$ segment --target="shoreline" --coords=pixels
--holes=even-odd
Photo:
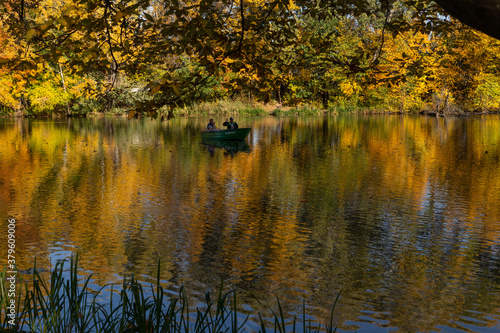
[[[184,113],[174,111],[174,117],[198,117],[221,116],[268,116],[279,117],[284,116],[288,117],[309,116],[327,116],[350,115],[422,115],[432,117],[468,117],[500,114],[500,110],[480,111],[456,112],[447,113],[428,110],[423,110],[418,112],[412,111],[382,111],[375,109],[367,110],[361,108],[357,110],[348,112],[343,112],[320,109],[312,109],[305,111],[301,109],[288,107],[286,108],[277,108],[271,111],[262,109],[254,109],[254,112],[246,112],[243,110],[234,112],[214,113],[206,113],[194,112]],[[128,118],[128,113],[116,112],[90,112],[92,113],[70,114],[55,113],[48,115],[29,115],[16,113],[5,115],[0,115],[0,119],[12,118],[41,119],[81,118],[120,117]],[[142,118],[152,118],[148,113],[143,112],[137,117]],[[166,115],[166,113],[160,112],[158,116]]]

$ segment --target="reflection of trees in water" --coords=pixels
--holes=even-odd
[[[228,155],[233,156],[239,152],[243,152],[247,153],[250,152],[250,147],[246,141],[235,141],[213,140],[202,140],[202,144],[207,150],[212,157],[214,156],[217,150],[221,150],[224,155]]]
[[[387,301],[398,299],[403,300],[400,305],[402,314],[408,303],[420,307],[422,298],[432,299],[448,310],[454,301],[459,302],[466,295],[471,279],[480,284],[480,279],[474,280],[482,274],[477,269],[474,257],[481,251],[474,246],[475,241],[489,235],[481,234],[481,225],[489,225],[492,221],[468,215],[475,210],[469,210],[476,204],[490,210],[496,210],[495,206],[486,204],[477,197],[470,200],[470,191],[477,191],[477,187],[461,186],[459,177],[464,177],[467,185],[470,175],[453,173],[435,174],[431,172],[436,164],[443,168],[442,163],[456,165],[451,159],[465,151],[461,146],[464,142],[452,136],[445,143],[451,153],[441,156],[442,149],[439,145],[433,146],[426,144],[423,152],[418,133],[412,132],[408,134],[415,138],[410,143],[412,151],[416,150],[423,157],[419,160],[399,147],[398,158],[390,158],[381,166],[379,154],[372,155],[367,162],[365,171],[353,167],[352,171],[360,174],[359,183],[349,182],[352,187],[344,191],[346,199],[341,208],[335,207],[329,214],[335,216],[335,210],[344,211],[343,217],[336,217],[327,228],[340,223],[344,228],[336,235],[339,248],[343,241],[348,252],[354,253],[348,265],[342,266],[342,259],[340,255],[330,262],[333,270],[325,271],[324,276],[337,276],[341,274],[348,288],[352,281],[358,281],[356,274],[357,264],[364,258],[376,258],[375,262],[380,262],[379,273],[395,268],[402,275],[392,282],[385,277],[379,281],[390,286],[380,287],[401,292],[396,286],[406,286],[407,293],[390,297]],[[384,144],[386,150],[390,150],[399,140],[381,142],[363,138],[364,142],[359,149],[376,152],[379,145]],[[415,313],[415,321],[409,320],[408,314],[401,315],[401,322],[395,324],[403,329],[405,323],[419,323],[419,316],[431,315],[436,308],[427,309],[423,307]],[[447,284],[456,279],[464,282],[447,289],[427,287],[435,285],[435,281]],[[364,279],[361,290],[372,289],[375,275]],[[349,179],[349,171],[340,168],[341,179]],[[469,164],[475,164],[477,156],[468,156]],[[369,265],[359,265],[363,267],[370,267],[370,275],[374,274],[374,268]],[[493,290],[497,288],[490,281],[486,284]],[[467,145],[478,144],[470,137]],[[327,197],[326,193],[316,192],[320,198]],[[398,180],[398,170],[404,170],[404,174]],[[369,133],[378,139],[384,137],[376,133]],[[391,173],[380,172],[380,167],[388,169]],[[317,235],[324,235],[328,229],[323,229]],[[461,260],[469,255],[473,255],[467,260]],[[384,204],[382,198],[387,198],[388,202]],[[386,181],[389,174],[392,182]],[[341,249],[338,254],[346,254]],[[493,191],[494,197],[499,191]],[[471,223],[480,225],[471,227]],[[422,285],[417,281],[426,281]],[[398,276],[394,273],[389,278]],[[389,303],[385,308],[392,308]],[[353,242],[345,242],[351,238]],[[400,189],[398,194],[394,189]]]
[[[302,295],[318,306],[318,315],[326,317],[337,292],[342,288],[341,321],[356,318],[361,310],[372,309],[402,330],[411,329],[408,325],[424,330],[450,320],[464,309],[476,308],[490,314],[498,305],[498,249],[496,242],[500,234],[499,183],[500,130],[495,117],[472,119],[449,119],[418,117],[347,117],[270,118],[255,119],[249,138],[253,149],[248,153],[236,153],[232,158],[216,153],[211,157],[200,143],[201,120],[176,119],[163,123],[143,119],[128,121],[124,119],[73,119],[69,122],[30,122],[28,132],[25,124],[3,125],[0,134],[0,194],[7,207],[0,210],[23,221],[18,232],[45,249],[61,239],[70,241],[94,260],[81,259],[85,269],[94,271],[101,281],[108,281],[114,273],[129,270],[137,274],[155,274],[157,258],[162,258],[163,276],[177,283],[191,282],[202,295],[205,287],[215,288],[223,277],[243,291],[244,301],[259,309],[251,294],[262,300],[278,293],[290,308],[299,309]],[[21,264],[30,265],[32,257],[19,258]],[[27,246],[20,237],[19,247]]]

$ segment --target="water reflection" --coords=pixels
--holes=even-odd
[[[395,328],[405,332],[456,329],[485,331],[499,328],[500,306],[499,286],[500,250],[500,129],[498,116],[465,119],[398,116],[271,118],[248,118],[252,130],[243,149],[214,148],[211,154],[201,140],[200,129],[205,126],[205,118],[180,118],[164,123],[147,119],[71,119],[67,121],[0,120],[0,216],[17,219],[18,266],[24,270],[33,265],[35,252],[38,267],[49,267],[54,249],[81,252],[83,269],[93,272],[98,286],[117,279],[120,274],[131,273],[147,278],[156,276],[156,263],[161,259],[162,278],[175,285],[185,284],[197,295],[216,288],[222,278],[242,291],[242,302],[256,310],[262,307],[256,300],[273,305],[277,294],[288,311],[300,312],[301,298],[306,298],[317,318],[329,318],[329,306],[342,289],[337,319],[342,329],[371,331]]]
[[[246,141],[230,141],[216,140],[202,139],[202,143],[207,149],[207,150],[212,157],[214,156],[217,149],[223,150],[224,154],[233,156],[235,154],[239,152],[250,152],[250,147]]]

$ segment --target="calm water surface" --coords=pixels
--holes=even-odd
[[[94,274],[93,288],[117,281],[130,272],[149,282],[155,276],[159,258],[164,282],[173,294],[184,283],[194,299],[217,287],[222,279],[239,290],[242,312],[276,306],[277,295],[288,313],[301,313],[303,298],[309,305],[308,312],[323,322],[338,292],[342,291],[335,317],[342,331],[373,332],[399,331],[470,332],[500,332],[500,116],[487,116],[467,119],[408,116],[340,116],[296,118],[238,118],[239,124],[253,127],[245,145],[234,148],[203,145],[199,131],[209,119],[201,118],[177,118],[165,123],[144,119],[0,120],[0,223],[6,231],[8,217],[17,219],[17,261],[19,270],[32,267],[37,256],[37,266],[49,269],[56,261],[80,252],[82,270]],[[1,254],[0,264],[4,265],[7,257]],[[6,253],[6,237],[0,250]]]

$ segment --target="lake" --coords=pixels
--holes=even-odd
[[[184,284],[192,298],[201,300],[205,292],[217,289],[222,279],[239,292],[242,314],[276,307],[277,296],[287,313],[300,315],[304,299],[308,305],[308,312],[317,320],[325,322],[338,292],[342,292],[334,315],[340,331],[381,332],[393,331],[494,332],[500,331],[500,118],[497,114],[465,118],[388,115],[373,116],[277,117],[238,117],[239,127],[253,127],[245,145],[202,145],[200,129],[206,126],[209,117],[176,118],[166,122],[148,119],[100,118],[80,119],[0,119],[0,213],[2,229],[7,230],[7,219],[16,219],[17,268],[26,270],[34,265],[48,269],[79,252],[82,275],[93,273],[91,288],[98,288],[133,274],[146,283],[155,280],[159,260],[162,281],[172,295]],[[6,237],[1,246],[0,264],[6,265]],[[217,126],[225,119],[215,117]]]

